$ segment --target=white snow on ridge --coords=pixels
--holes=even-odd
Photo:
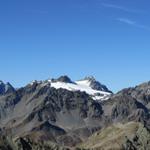
[[[50,82],[52,88],[53,87],[57,89],[61,88],[66,89],[70,91],[78,91],[85,92],[91,96],[94,100],[107,100],[111,94],[107,92],[95,90],[90,87],[90,82],[87,80],[76,81],[75,83],[68,83],[57,81],[58,82],[53,82],[50,80],[47,81]]]
[[[76,84],[88,87],[90,86],[90,81],[88,80],[80,80],[75,82]]]

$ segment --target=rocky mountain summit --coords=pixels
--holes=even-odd
[[[90,77],[85,77],[83,80],[83,81],[87,81],[88,82],[90,87],[95,90],[103,91],[106,92],[111,93],[113,92],[109,90],[106,86],[102,84],[98,81],[96,81],[96,79],[92,76],[88,76]],[[81,81],[82,81],[82,80],[81,80]]]
[[[15,90],[12,85],[8,82],[5,84],[4,82],[0,81],[0,95],[6,94],[11,92],[15,91]]]
[[[42,81],[44,87],[47,83],[47,85],[51,85],[50,86],[55,88],[56,89],[61,89],[59,88],[65,89],[71,91],[77,91],[86,92],[92,99],[101,101],[106,100],[109,98],[112,93],[106,86],[97,81],[96,80],[94,77],[87,77],[81,80],[76,81],[72,81],[69,77],[65,75],[66,76],[61,76],[57,79],[52,79],[54,78],[44,81]]]
[[[53,81],[58,82],[71,83],[73,83],[73,81],[71,81],[71,80],[68,76],[64,75],[65,76],[61,76],[57,79],[53,79]]]
[[[43,81],[34,81],[21,88],[17,89],[13,88],[10,84],[5,84],[1,81],[0,87],[1,91],[0,98],[0,124],[1,142],[0,147],[4,147],[2,150],[30,150],[65,149],[92,149],[95,147],[98,149],[111,149],[111,145],[107,143],[119,142],[124,145],[124,149],[137,148],[141,148],[145,147],[146,150],[149,150],[150,115],[150,86],[149,82],[140,85],[132,88],[124,89],[116,94],[112,94],[109,89],[98,82],[93,78],[89,77],[76,81],[72,81],[68,76],[62,76],[57,79],[51,79]],[[96,136],[95,142],[98,142],[104,134],[107,136],[111,135],[112,139],[108,138],[104,138],[107,148],[104,143],[99,146],[91,145],[84,146],[85,141],[89,140],[93,141],[93,135],[100,134],[100,138]],[[141,146],[136,145],[135,140],[137,134],[140,139],[136,141],[141,142],[142,136],[139,137],[138,131],[144,129],[143,135],[145,139],[142,143],[140,143]],[[121,139],[115,135],[117,129],[120,130]],[[122,147],[117,145],[117,150]],[[131,130],[133,135],[124,133],[130,133]],[[128,146],[126,145],[130,143],[133,145]],[[110,135],[108,132],[111,127]]]

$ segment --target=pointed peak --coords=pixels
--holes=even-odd
[[[13,87],[12,86],[9,82],[6,82],[6,85]]]
[[[87,76],[83,79],[76,82],[79,84],[83,84],[90,87],[95,90],[100,91],[109,92],[107,93],[112,93],[106,86],[102,84],[98,81],[94,78],[96,77],[91,76]]]
[[[9,82],[4,83],[1,79],[0,81],[0,85],[6,86],[10,86],[13,87]]]
[[[14,92],[15,90],[13,86],[8,82],[6,84],[2,81],[0,81],[0,95],[3,94],[9,93],[10,92]]]
[[[69,83],[73,83],[71,79],[66,75],[62,75],[64,76],[60,76],[57,80],[57,81],[62,82]]]
[[[93,76],[86,76],[83,80],[96,81],[95,77]]]

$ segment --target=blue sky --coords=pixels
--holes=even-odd
[[[40,80],[46,79],[50,77],[58,77],[59,75],[66,74],[74,80],[82,78],[88,75],[93,75],[100,81],[108,86],[111,90],[116,91],[120,90],[125,87],[133,86],[142,82],[150,80],[150,15],[150,0],[90,0],[12,0],[0,0],[0,70],[0,79],[6,82],[7,81],[11,82],[14,86],[19,87],[35,79]]]

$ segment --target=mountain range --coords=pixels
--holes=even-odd
[[[73,81],[67,76],[62,76],[57,79],[50,79],[43,81],[34,81],[21,88],[15,88],[9,83],[0,82],[0,150],[48,150],[52,149],[57,150],[69,150],[73,149],[80,150],[84,149],[89,150],[132,150],[149,150],[150,148],[150,82],[143,83],[135,87],[124,89],[115,94],[104,85],[99,82],[93,77],[85,77],[83,80]]]

